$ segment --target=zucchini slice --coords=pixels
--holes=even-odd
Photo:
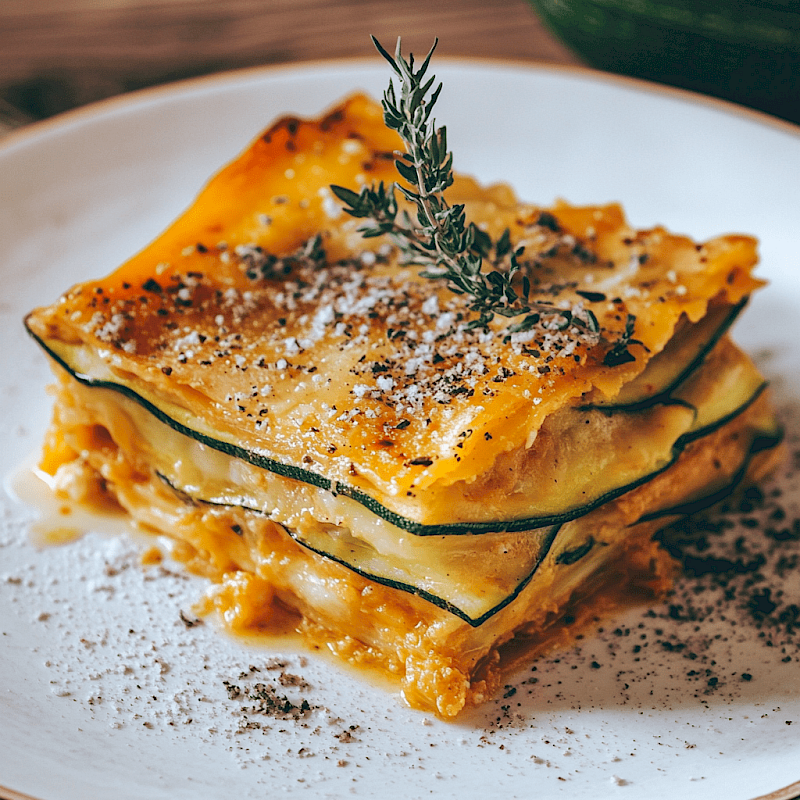
[[[732,478],[715,482],[677,504],[654,510],[641,516],[637,523],[677,517],[684,517],[707,509],[735,493],[742,484],[755,457],[761,453],[778,447],[784,439],[784,432],[781,428],[777,427],[772,430],[761,432],[753,437],[747,456]]]
[[[480,625],[510,603],[525,589],[545,562],[557,572],[559,582],[575,583],[598,568],[624,540],[603,542],[603,531],[619,529],[604,522],[606,513],[614,516],[613,507],[593,502],[571,511],[572,519],[548,523],[542,516],[512,522],[520,528],[487,530],[476,525],[471,532],[459,526],[427,526],[422,536],[396,525],[352,497],[303,482],[289,480],[179,432],[131,397],[108,396],[116,389],[75,389],[91,398],[93,415],[125,452],[149,465],[176,496],[176,502],[235,508],[266,516],[283,527],[300,545],[377,582],[421,597],[474,626]],[[710,391],[699,375],[684,387],[685,402],[656,409],[681,414],[681,435],[671,444],[671,465],[690,441],[706,436],[747,408],[762,394],[763,383],[740,380],[738,397],[723,383],[720,391]],[[656,477],[666,466],[661,466],[610,493],[612,499]],[[734,487],[710,481],[698,491],[699,497],[717,498]],[[774,434],[773,430],[750,430],[753,452],[761,450]],[[726,363],[725,347],[720,347],[702,371],[709,376]],[[658,420],[651,410],[615,414],[613,419]],[[747,452],[741,455],[742,464],[731,465],[741,479],[746,473]],[[709,421],[700,428],[695,424],[698,417]],[[699,413],[688,401],[701,402]],[[766,427],[759,418],[754,427]],[[670,506],[662,514],[676,513]]]
[[[315,472],[280,462],[194,427],[189,412],[175,405],[144,397],[128,385],[90,375],[69,365],[67,357],[80,355],[80,350],[62,344],[57,352],[42,344],[79,383],[95,388],[103,388],[122,394],[130,401],[123,404],[144,441],[151,441],[149,463],[172,484],[191,495],[228,505],[240,505],[267,512],[279,507],[285,509],[279,522],[291,526],[295,509],[313,509],[314,518],[359,531],[382,553],[403,531],[418,537],[464,536],[522,532],[559,525],[581,517],[654,478],[673,464],[689,443],[718,428],[750,405],[766,386],[750,361],[725,340],[713,352],[703,370],[695,371],[667,401],[641,409],[567,409],[552,416],[539,435],[545,448],[548,438],[560,448],[552,459],[536,453],[536,468],[525,472],[525,484],[509,495],[504,518],[476,519],[430,524],[398,514],[358,488],[331,480]],[[259,468],[248,472],[244,464]]]
[[[710,306],[707,314],[695,324],[685,323],[670,340],[662,351],[654,356],[640,375],[622,387],[616,397],[594,401],[588,407],[610,410],[633,410],[664,401],[702,362],[728,330],[745,306],[749,298],[745,298],[735,305]]]
[[[362,538],[353,536],[348,528],[306,520],[299,528],[282,524],[283,529],[302,547],[338,563],[372,581],[416,595],[460,618],[476,628],[514,600],[528,584],[549,553],[562,527],[558,525],[515,533],[488,534],[476,538],[452,537],[401,537],[392,552],[382,553]],[[221,503],[192,495],[160,476],[182,501],[220,507],[235,507],[257,513],[262,512],[242,505]],[[564,534],[558,539],[560,548],[576,547],[583,531],[577,530]]]
[[[575,586],[613,557],[613,551],[623,545],[620,540],[612,544],[595,538],[594,533],[603,526],[597,517],[603,509],[568,523],[514,534],[490,534],[465,541],[463,537],[401,538],[401,547],[390,553],[381,553],[362,539],[352,536],[349,529],[315,523],[301,531],[288,526],[283,528],[300,545],[324,557],[337,562],[372,581],[419,596],[465,621],[472,627],[478,627],[519,596],[548,558],[557,571],[557,580]],[[779,431],[753,433],[750,447],[732,478],[721,484],[712,483],[686,503],[642,516],[636,524],[687,513],[707,507],[732,494],[745,478],[752,460],[758,453],[776,446],[782,440]],[[227,505],[193,496],[164,479],[182,500],[211,505]]]

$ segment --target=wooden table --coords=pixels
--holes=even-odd
[[[75,106],[137,88],[186,77],[242,67],[322,59],[370,56],[374,52],[368,36],[373,33],[390,46],[402,34],[405,50],[424,54],[436,36],[440,39],[438,54],[534,60],[573,65],[580,61],[546,31],[525,0],[255,0],[1,0],[0,5],[0,118],[5,117],[6,125],[46,117]]]

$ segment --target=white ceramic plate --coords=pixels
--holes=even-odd
[[[797,633],[775,629],[777,612],[800,602],[796,570],[788,569],[776,589],[775,559],[797,557],[797,542],[782,542],[770,551],[763,530],[777,502],[769,501],[756,528],[740,527],[750,549],[768,554],[761,581],[750,590],[746,575],[731,580],[732,600],[718,586],[686,581],[668,602],[630,610],[568,653],[545,660],[509,680],[505,696],[451,725],[405,709],[384,689],[325,660],[284,647],[232,641],[206,625],[188,628],[179,618],[203,587],[157,568],[141,569],[128,539],[93,535],[63,547],[36,548],[27,533],[34,510],[5,498],[0,511],[0,780],[7,794],[54,800],[292,796],[521,797],[753,798],[800,780],[800,669]],[[512,183],[524,198],[547,204],[559,196],[576,203],[622,200],[636,226],[664,225],[700,238],[730,231],[752,232],[762,239],[763,275],[771,281],[737,326],[738,336],[773,381],[788,431],[790,458],[779,477],[789,526],[800,513],[797,472],[800,393],[800,281],[796,237],[800,197],[800,137],[795,129],[694,97],[595,74],[496,63],[440,62],[436,71],[445,84],[437,117],[447,123],[458,170]],[[3,337],[0,389],[3,473],[10,473],[37,448],[49,413],[46,360],[22,332],[21,316],[78,280],[104,274],[148,241],[188,204],[201,184],[275,117],[284,113],[315,114],[357,87],[378,95],[388,77],[384,63],[327,64],[230,74],[134,95],[24,130],[0,143],[0,321]],[[303,677],[308,686],[279,688],[292,698],[305,697],[314,709],[300,721],[243,716],[242,698],[230,698],[223,681],[245,687],[279,678],[268,659],[282,652],[286,671]],[[778,608],[764,620],[737,606],[768,585]],[[704,621],[685,621],[695,611]]]

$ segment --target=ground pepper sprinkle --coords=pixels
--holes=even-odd
[[[624,616],[625,625],[600,625],[597,637],[578,635],[576,649],[537,662],[519,684],[507,684],[504,698],[511,697],[511,689],[524,690],[529,697],[558,696],[558,685],[546,681],[548,672],[559,672],[568,661],[576,681],[588,680],[588,673],[613,669],[615,690],[623,704],[645,704],[667,709],[689,697],[706,707],[712,699],[728,701],[738,698],[744,685],[755,684],[768,676],[773,681],[786,669],[788,680],[795,680],[800,659],[800,433],[796,429],[797,410],[790,406],[778,411],[786,426],[785,457],[773,476],[712,509],[689,516],[662,530],[657,537],[680,566],[679,578],[663,602]],[[519,721],[512,707],[497,701],[501,713],[493,724],[500,730]],[[662,693],[647,688],[657,680],[666,690]]]

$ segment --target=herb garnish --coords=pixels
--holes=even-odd
[[[437,128],[430,117],[442,87],[441,83],[433,89],[435,78],[425,77],[437,40],[417,70],[413,55],[403,59],[399,38],[394,56],[390,55],[373,35],[374,45],[391,66],[400,83],[399,97],[391,81],[383,96],[384,121],[388,128],[399,132],[407,151],[395,161],[399,174],[410,186],[381,184],[362,187],[359,193],[334,184],[330,189],[348,206],[344,210],[352,216],[371,220],[360,229],[365,238],[389,234],[401,250],[401,262],[428,267],[421,276],[445,280],[451,292],[469,297],[469,309],[478,316],[466,324],[467,328],[487,327],[496,315],[511,318],[525,315],[521,321],[509,326],[508,332],[527,331],[548,316],[548,327],[562,330],[574,325],[596,334],[599,330],[597,319],[589,309],[582,309],[580,315],[530,299],[530,279],[520,274],[519,259],[525,248],[513,248],[508,229],[495,241],[473,223],[467,223],[463,204],[448,205],[443,193],[453,183],[452,154],[447,148],[446,127]],[[398,208],[395,189],[417,208],[416,220]],[[483,259],[490,259],[495,269],[483,271]]]
[[[508,318],[524,317],[506,328],[508,334],[532,330],[538,324],[551,331],[563,331],[574,326],[599,339],[600,327],[595,314],[587,308],[561,309],[546,301],[530,299],[531,283],[519,261],[525,247],[513,247],[508,227],[496,241],[473,223],[467,223],[463,204],[449,205],[443,192],[454,183],[453,156],[447,147],[446,127],[436,128],[431,115],[442,88],[441,82],[434,89],[435,77],[425,78],[438,38],[416,70],[413,53],[407,60],[402,56],[400,37],[393,57],[373,35],[372,42],[391,67],[400,84],[399,95],[392,80],[382,98],[385,125],[398,133],[405,144],[405,153],[396,155],[395,166],[407,185],[399,183],[362,186],[359,192],[332,184],[332,192],[346,204],[344,211],[352,216],[369,220],[360,230],[365,238],[389,235],[400,250],[400,263],[424,266],[423,277],[445,281],[450,292],[468,297],[468,308],[478,316],[466,323],[465,329],[486,328],[496,315]],[[641,343],[633,337],[636,316],[628,314],[624,330],[603,359],[604,366],[618,366],[635,360],[628,347]],[[556,232],[561,228],[554,216],[543,211],[538,224]],[[416,208],[416,219],[397,205],[396,189]],[[577,290],[577,294],[590,302],[605,300],[603,293]],[[488,259],[493,268],[484,272],[483,261]]]
[[[631,314],[627,314],[625,328],[620,337],[610,350],[606,354],[603,361],[603,365],[613,367],[634,361],[635,359],[628,349],[631,344],[642,344],[640,340],[633,339],[634,327],[636,317]]]

